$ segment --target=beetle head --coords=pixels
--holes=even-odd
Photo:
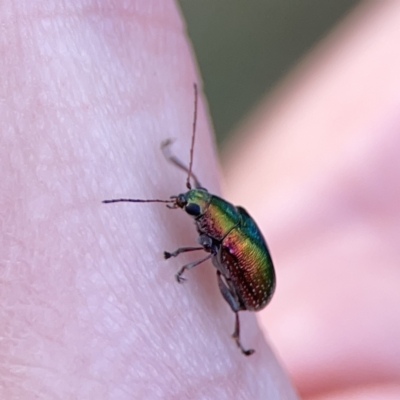
[[[170,208],[180,208],[184,209],[187,213],[195,218],[201,216],[205,211],[209,203],[210,199],[210,195],[206,189],[200,188],[202,189],[192,189],[185,193],[184,193],[171,197],[175,200],[175,204]]]

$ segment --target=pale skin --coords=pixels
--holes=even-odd
[[[172,149],[182,159],[188,158],[193,108],[193,82],[199,82],[180,18],[173,2],[132,1],[126,9],[126,2],[62,2],[45,0],[38,2],[3,0],[0,13],[3,30],[0,41],[1,134],[0,159],[1,167],[0,316],[0,399],[140,399],[145,398],[296,399],[296,393],[257,326],[253,313],[241,314],[244,346],[257,349],[252,357],[243,357],[231,338],[234,316],[219,294],[212,265],[202,265],[186,274],[188,281],[179,286],[173,275],[184,263],[197,259],[194,253],[164,261],[161,252],[195,244],[196,235],[190,219],[180,210],[169,210],[161,204],[100,204],[103,199],[123,197],[164,198],[185,190],[185,175],[165,162],[158,145],[169,136],[177,139]],[[340,374],[340,367],[327,359],[326,348],[320,337],[333,340],[338,321],[352,321],[361,310],[338,305],[333,294],[328,296],[325,276],[313,270],[338,251],[328,242],[311,247],[317,227],[329,230],[321,213],[309,223],[303,188],[295,185],[290,198],[299,198],[298,207],[290,208],[290,219],[278,203],[288,192],[291,183],[285,170],[273,169],[274,181],[260,190],[245,180],[246,170],[264,176],[271,166],[262,162],[265,156],[250,151],[263,142],[268,120],[261,119],[249,144],[236,153],[225,195],[253,210],[275,251],[278,272],[277,299],[265,310],[266,325],[297,387],[309,397],[330,392],[332,379],[338,389],[349,389],[373,375],[375,387],[385,379],[386,388],[393,391],[400,372],[393,350],[400,335],[399,323],[385,313],[399,298],[398,289],[387,301],[371,302],[368,315],[386,333],[385,323],[391,322],[391,336],[381,336],[364,329],[372,359],[361,358],[357,331],[349,329],[346,353],[358,349],[346,373],[346,386]],[[220,194],[218,167],[203,98],[199,105],[198,130],[194,168],[201,182],[211,191]],[[299,327],[291,325],[285,331],[282,320],[299,304],[310,307],[323,323],[323,334],[309,343],[303,335],[301,345],[293,345],[291,334]],[[393,286],[398,278],[388,266],[396,255],[377,247],[374,259],[386,261],[380,270]],[[276,139],[269,150],[278,164],[286,155]],[[285,121],[294,132],[300,121],[288,117],[283,106],[277,121]],[[310,204],[326,204],[326,186],[320,186]],[[382,245],[390,246],[389,224],[382,223]],[[307,275],[290,272],[291,264],[312,269]],[[335,174],[335,157],[324,180],[344,178]],[[321,84],[310,78],[303,80],[315,92]],[[349,285],[345,296],[363,296],[353,288]],[[317,169],[311,161],[302,176]],[[374,294],[391,293],[387,287],[379,287]],[[372,366],[370,370],[361,369],[355,361]],[[381,190],[394,188],[389,179]],[[390,217],[397,215],[394,199]],[[394,18],[394,11],[388,10],[386,19]],[[390,124],[389,115],[379,132]],[[300,101],[291,110],[305,106]],[[363,279],[373,279],[359,270]],[[253,169],[257,158],[261,169]],[[308,251],[315,261],[305,258]],[[310,131],[320,132],[317,124]],[[338,103],[332,99],[331,111]],[[307,248],[298,238],[311,244]]]

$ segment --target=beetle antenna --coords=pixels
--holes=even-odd
[[[144,203],[152,202],[161,203],[175,203],[175,200],[173,199],[168,200],[154,199],[130,199],[120,198],[122,199],[119,199],[105,200],[101,202],[107,204],[111,203],[124,202]]]
[[[197,118],[198,96],[198,91],[197,84],[195,83],[193,84],[194,88],[194,109],[193,122],[192,139],[190,151],[190,158],[188,174],[186,185],[189,190],[191,190],[190,177],[195,175],[192,174],[193,158],[194,150],[195,138],[196,130]],[[195,181],[196,186],[199,186],[196,178]]]
[[[196,189],[203,188],[196,176],[192,170],[195,139],[197,120],[198,96],[198,87],[196,83],[194,83],[194,110],[193,121],[192,138],[190,152],[190,159],[189,168],[185,165],[176,157],[170,153],[169,148],[172,142],[171,138],[166,140],[161,143],[161,149],[166,159],[177,167],[184,171],[188,173],[186,184],[187,187],[190,191],[192,188],[190,181],[191,177],[194,181],[194,185]]]

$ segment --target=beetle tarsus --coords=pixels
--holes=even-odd
[[[164,258],[167,259],[168,259],[172,256],[171,253],[167,252],[168,251],[164,251]]]
[[[245,349],[241,343],[239,337],[237,337],[233,334],[232,336],[234,340],[235,340],[237,345],[240,349],[243,354],[247,356],[253,355],[252,354],[256,351],[253,349]]]
[[[182,283],[187,280],[186,278],[182,277],[183,270],[182,273],[180,270],[175,276],[178,283]]]
[[[254,349],[250,349],[246,350],[241,348],[241,352],[242,351],[244,355],[248,356],[252,355],[255,351]]]

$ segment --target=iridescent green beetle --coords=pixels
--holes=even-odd
[[[197,241],[200,246],[179,248],[173,252],[164,252],[164,258],[175,257],[182,253],[200,250],[204,250],[208,253],[206,257],[181,267],[175,277],[180,284],[184,279],[182,276],[185,271],[211,259],[216,269],[218,284],[221,294],[235,314],[235,325],[233,337],[243,354],[250,355],[254,353],[254,349],[245,349],[242,345],[240,339],[240,325],[238,312],[243,310],[258,311],[266,306],[274,293],[276,281],[273,263],[266,243],[257,225],[248,213],[241,207],[236,207],[219,197],[211,194],[203,187],[192,171],[197,115],[197,85],[194,85],[195,93],[195,101],[192,140],[190,152],[190,162],[188,168],[180,161],[168,152],[170,139],[162,143],[162,151],[167,160],[188,173],[186,184],[188,191],[176,196],[171,196],[169,200],[158,200],[122,199],[106,200],[102,203],[131,202],[137,203],[146,202],[168,203],[167,207],[173,209],[182,208],[194,219],[199,236]],[[190,182],[192,178],[194,182],[194,190]]]

